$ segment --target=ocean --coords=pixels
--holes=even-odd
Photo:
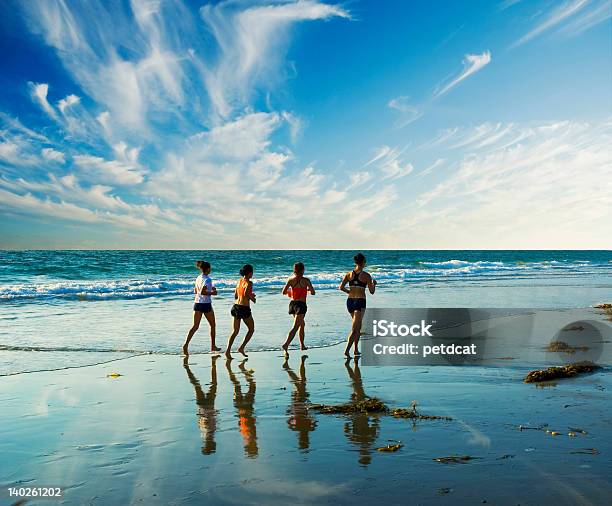
[[[307,319],[307,343],[312,346],[328,346],[344,340],[350,324],[342,293],[337,288],[344,273],[351,270],[353,252],[341,251],[98,251],[0,251],[0,375],[83,366],[146,353],[178,354],[192,318],[193,284],[198,272],[194,266],[196,259],[208,260],[212,265],[211,276],[219,291],[214,303],[218,329],[218,344],[224,346],[231,322],[229,312],[239,268],[246,262],[255,266],[254,284],[258,300],[253,309],[257,332],[249,345],[250,351],[278,349],[291,323],[287,310],[288,300],[280,291],[295,262],[302,261],[318,293],[310,298]],[[378,282],[377,293],[368,300],[369,307],[497,307],[572,308],[587,307],[612,300],[612,251],[364,251],[368,260],[367,268]],[[192,353],[206,352],[209,346],[207,325],[203,325],[191,344]]]

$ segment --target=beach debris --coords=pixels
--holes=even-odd
[[[414,410],[410,409],[400,408],[395,408],[391,413],[394,417],[399,418],[403,418],[423,420],[444,420],[449,421],[453,418],[445,416],[429,415],[419,413]]]
[[[467,455],[450,455],[452,456],[434,458],[433,460],[440,463],[465,463],[471,460],[479,459],[479,457],[475,457]]]
[[[563,328],[562,327],[562,331],[583,331],[584,329],[585,328],[581,325],[569,325]]]
[[[497,460],[503,460],[513,458],[516,456],[513,454],[505,454],[498,458]]]
[[[585,352],[589,350],[589,348],[585,346],[580,347],[578,346],[572,346],[562,341],[551,341],[545,350],[549,352],[575,353],[577,351],[581,351]],[[569,330],[575,330],[573,329],[566,329]]]
[[[550,367],[543,370],[530,371],[524,379],[524,383],[535,383],[552,380],[560,378],[568,378],[576,376],[580,374],[591,373],[602,368],[592,363],[583,362],[585,363],[566,364],[568,365]]]
[[[585,449],[581,449],[570,452],[572,454],[582,454],[597,455],[601,452],[595,448],[583,448]]]
[[[394,444],[388,444],[385,446],[377,448],[375,449],[379,452],[395,452],[397,451],[404,446],[401,442],[402,441],[394,440],[388,440],[396,443]]]
[[[538,427],[528,427],[521,425],[518,426],[519,431],[527,430],[531,430],[542,431],[552,436],[558,436],[563,434],[559,431],[554,430],[547,428],[549,424],[545,424]],[[568,437],[575,437],[579,434],[587,435],[587,432],[582,429],[570,427],[568,427],[569,432],[567,434]]]
[[[368,398],[343,404],[337,405],[314,404],[309,407],[319,413],[328,414],[349,414],[358,413],[391,415],[397,418],[403,418],[415,420],[444,420],[449,421],[453,419],[449,417],[424,414],[417,411],[417,401],[412,401],[410,408],[399,408],[389,409],[380,399],[373,397]]]
[[[417,411],[417,406],[418,404],[416,400],[412,400],[410,408],[397,408],[392,410],[391,414],[395,417],[399,418],[403,418],[423,420],[452,420],[452,418],[444,416],[430,415],[423,414]]]
[[[314,404],[310,407],[314,410],[326,414],[340,414],[363,413],[386,413],[388,410],[387,406],[378,398],[373,397],[357,401],[353,401],[345,404],[336,405]]]
[[[603,304],[598,304],[594,306],[595,308],[602,309],[612,309],[612,304],[610,303],[601,303]]]
[[[536,430],[538,431],[545,430],[546,427],[548,427],[548,424],[543,424],[537,427],[532,427],[521,425],[518,426],[518,430],[520,431],[527,430]]]
[[[437,492],[440,495],[445,495],[450,493],[454,490],[452,488],[446,487],[442,487],[444,488],[439,488]]]
[[[122,374],[114,372],[114,373],[107,374],[107,376],[105,377],[115,379],[120,377],[123,376]]]

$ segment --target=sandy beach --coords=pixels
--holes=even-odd
[[[365,367],[339,359],[340,346],[307,350],[307,358],[294,351],[287,363],[279,352],[253,352],[245,362],[200,353],[186,359],[175,355],[144,355],[95,366],[3,377],[0,382],[1,413],[0,482],[8,504],[18,501],[6,497],[7,486],[54,486],[63,488],[62,504],[287,504],[355,503],[468,504],[604,504],[612,492],[609,476],[612,470],[610,432],[610,377],[605,371],[540,387],[522,383],[527,367]],[[412,421],[389,416],[320,414],[309,408],[312,403],[339,404],[377,396],[390,407],[407,407],[416,399],[420,412],[453,419]],[[453,455],[474,457],[466,462],[446,463],[434,459]],[[394,452],[381,452],[376,449],[401,441],[402,447]]]

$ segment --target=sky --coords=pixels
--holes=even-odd
[[[0,248],[210,249],[612,249],[612,0],[498,0],[452,2],[431,0],[266,1],[142,0],[120,1],[10,0],[0,3]]]

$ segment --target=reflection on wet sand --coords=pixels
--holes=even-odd
[[[368,465],[371,461],[371,455],[372,447],[378,436],[380,422],[378,417],[359,412],[355,413],[349,415],[349,421],[345,423],[344,428],[345,434],[349,441],[357,446],[359,450],[359,463],[363,465]],[[358,363],[358,358],[354,358],[354,367],[351,367],[351,361],[347,360],[345,364],[351,383],[353,390],[351,398],[354,402],[363,400],[367,398],[363,386],[360,369]]]
[[[291,397],[291,403],[287,410],[288,419],[287,420],[288,425],[291,430],[298,432],[298,448],[301,450],[307,450],[310,445],[309,432],[314,431],[316,427],[316,421],[307,408],[307,404],[309,396],[306,387],[306,370],[305,366],[306,356],[302,354],[299,370],[299,376],[290,368],[287,356],[283,365],[283,369],[285,369],[294,388]]]
[[[234,405],[236,409],[239,420],[239,430],[244,440],[244,450],[247,457],[254,458],[258,456],[258,452],[256,428],[256,418],[254,415],[254,407],[256,388],[253,371],[248,371],[245,366],[245,361],[239,362],[239,368],[246,380],[248,389],[246,393],[243,394],[241,385],[231,368],[231,360],[226,360],[226,367],[230,380],[234,387]]]
[[[217,390],[217,380],[216,361],[220,356],[211,356],[211,379],[209,388],[207,394],[203,391],[200,383],[191,370],[188,364],[188,357],[186,356],[183,361],[183,365],[187,373],[189,379],[195,390],[197,409],[198,425],[200,429],[203,445],[201,450],[203,454],[211,454],[216,451],[215,432],[217,427],[216,422],[217,412],[215,408],[215,401]]]

